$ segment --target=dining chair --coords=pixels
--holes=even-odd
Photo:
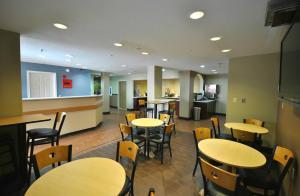
[[[56,145],[58,146],[52,146],[37,153],[33,155],[33,164],[34,172],[37,180],[40,176],[40,170],[48,166],[58,164],[58,166],[62,164],[60,163],[64,161],[70,162],[72,159],[72,145],[62,146]]]
[[[34,151],[34,148],[36,145],[51,144],[53,147],[55,142],[57,146],[58,145],[59,145],[60,134],[64,124],[66,117],[66,112],[57,112],[55,118],[54,123],[52,128],[39,128],[31,129],[27,131],[27,144],[26,142],[27,148],[27,154],[30,148],[29,161],[29,179],[31,175],[32,159]]]
[[[134,112],[129,113],[125,114],[126,124],[130,126],[132,126],[131,122],[136,119],[137,119],[137,114]],[[135,128],[133,131],[133,132],[138,134],[139,135],[145,134],[145,130],[141,128]]]
[[[213,130],[214,134],[214,137],[217,138],[224,139],[233,140],[235,139],[233,139],[231,134],[221,133],[220,125],[220,121],[218,117],[212,117],[211,120]]]
[[[265,122],[257,119],[249,118],[245,118],[247,119],[243,119],[243,123],[248,124],[256,125],[257,126],[264,127]],[[262,141],[261,134],[258,134],[258,137],[257,137],[255,142],[257,146],[258,146],[262,145]]]
[[[209,163],[205,160],[201,158],[199,158],[200,165],[204,186],[204,195],[241,195],[245,196],[248,195],[245,189],[239,185],[240,181],[239,175],[234,173],[232,173],[217,167]]]
[[[171,157],[172,157],[171,144],[171,138],[174,126],[174,123],[167,125],[165,125],[164,129],[163,134],[160,134],[153,137],[150,137],[150,142],[152,142],[156,144],[158,154],[160,151],[161,160],[161,164],[163,164],[163,155],[164,149],[166,146],[166,144],[169,150],[170,156]]]
[[[165,110],[159,111],[159,114],[166,114],[170,115],[170,120],[173,124],[174,122],[174,133],[176,134],[175,122],[174,117],[174,116],[176,112],[176,102],[174,101],[170,102],[168,104],[168,110]]]
[[[257,134],[255,133],[244,131],[243,131],[236,129],[232,129],[231,127],[232,138],[233,138],[238,142],[246,144],[250,146],[251,146],[255,147],[255,143],[257,136]]]
[[[169,125],[170,121],[170,115],[166,114],[159,114],[159,120],[162,120],[164,122],[163,125],[158,127],[152,128],[149,129],[150,133],[150,135],[161,134],[163,133],[165,125]]]
[[[116,161],[122,163],[121,160],[121,159],[125,158],[129,159],[132,164],[131,174],[130,177],[127,175],[126,174],[126,179],[125,184],[122,191],[121,191],[120,195],[125,195],[128,193],[132,196],[134,195],[134,180],[137,163],[138,157],[138,147],[134,142],[130,141],[119,141],[117,144]]]
[[[119,127],[120,129],[122,140],[123,141],[131,141],[138,145],[140,147],[144,146],[145,144],[145,138],[139,135],[135,134],[133,134],[133,130],[131,126],[124,124],[120,123]]]
[[[151,112],[151,117],[153,118],[154,109],[152,108],[148,108],[145,100],[144,99],[140,99],[139,98],[138,103],[139,110],[143,112],[144,113],[143,117],[147,117],[148,112]]]
[[[256,169],[242,169],[238,172],[241,174],[245,188],[249,186],[258,188],[264,190],[264,195],[268,195],[269,191],[272,190],[275,196],[279,196],[282,185],[284,178],[292,165],[294,161],[294,155],[292,151],[284,147],[276,146],[274,149],[272,158],[270,159],[264,167]]]
[[[150,188],[148,194],[148,196],[155,196],[155,189],[154,188]]]

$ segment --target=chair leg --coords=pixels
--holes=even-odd
[[[196,161],[195,166],[193,172],[193,176],[195,176],[196,170],[199,163],[198,157],[196,157]]]
[[[131,185],[130,195],[133,196],[134,196],[134,192],[133,185]]]
[[[34,139],[32,139],[30,147],[29,163],[29,165],[28,178],[28,182],[30,182],[31,178],[31,171],[33,162],[33,158],[34,146],[35,145],[34,142],[35,142]]]
[[[172,152],[170,142],[168,143],[170,156],[172,159]]]
[[[164,155],[163,151],[164,147],[163,148],[163,144],[164,143],[160,144],[161,148],[161,164],[163,164],[163,153]]]
[[[268,189],[264,189],[264,195],[267,196],[268,194]]]

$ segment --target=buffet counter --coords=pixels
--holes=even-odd
[[[93,95],[89,96],[72,96],[68,97],[46,98],[25,98],[22,100],[23,104],[23,115],[36,114],[43,114],[49,116],[52,120],[48,122],[44,122],[27,125],[27,129],[37,128],[52,127],[56,112],[67,112],[67,116],[61,134],[65,134],[96,127],[103,119],[102,113],[103,101],[102,95]]]

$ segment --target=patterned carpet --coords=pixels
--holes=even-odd
[[[177,131],[177,135],[173,135],[171,143],[172,147],[173,158],[170,158],[168,150],[166,148],[164,155],[164,164],[160,165],[160,160],[156,158],[152,159],[146,160],[140,155],[136,172],[134,188],[135,188],[135,195],[140,196],[148,194],[149,187],[154,187],[156,191],[156,195],[167,195],[165,196],[183,195],[187,196],[194,195],[198,195],[202,181],[200,177],[199,167],[195,177],[192,177],[192,172],[195,162],[195,149],[192,132],[185,132]],[[100,146],[97,148],[81,154],[73,158],[76,159],[91,157],[103,157],[115,159],[116,151],[116,141],[112,142],[112,143]]]

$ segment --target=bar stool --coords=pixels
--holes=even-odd
[[[51,144],[51,146],[54,146],[54,142],[58,145],[59,145],[60,133],[62,129],[66,116],[66,112],[57,112],[55,118],[53,126],[53,128],[40,128],[32,129],[27,131],[27,155],[30,147],[29,164],[29,172],[28,176],[30,181],[31,173],[31,169],[33,162],[33,160],[34,146],[39,145],[47,144]],[[58,130],[57,128],[58,125]]]
[[[153,119],[153,115],[154,109],[152,108],[148,108],[146,104],[146,101],[142,99],[139,99],[138,102],[138,106],[140,111],[144,112],[145,116],[144,114],[144,117],[147,117],[148,112],[151,112],[151,116]]]

